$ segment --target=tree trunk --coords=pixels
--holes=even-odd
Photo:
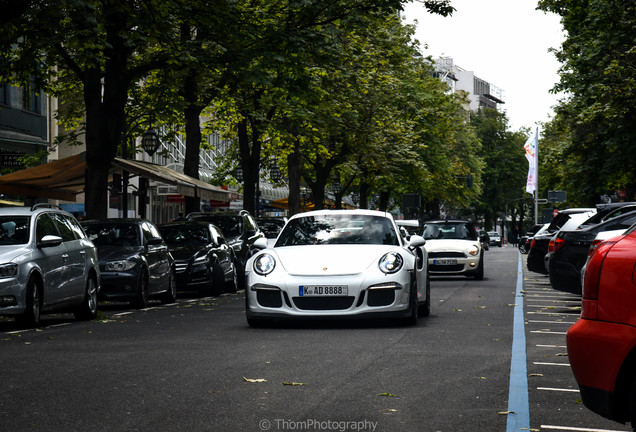
[[[186,149],[184,161],[184,174],[199,180],[199,156],[201,139],[200,116],[202,109],[200,105],[190,104],[185,110],[185,121]],[[201,210],[201,197],[185,196],[185,213],[186,215],[192,212],[197,212]]]
[[[288,202],[289,216],[293,216],[293,215],[301,212],[300,182],[302,175],[302,169],[303,165],[302,160],[302,155],[300,147],[300,143],[297,138],[294,144],[294,151],[289,155],[287,160],[289,180],[289,191]]]
[[[101,75],[96,71],[84,79],[84,99],[86,107],[86,163],[85,186],[85,210],[88,219],[106,219],[108,214],[108,175],[111,163],[115,159],[118,143],[120,142],[124,123],[124,110],[127,94],[127,84],[125,78],[107,73],[104,79],[103,97]]]

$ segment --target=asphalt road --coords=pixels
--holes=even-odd
[[[405,327],[389,321],[297,323],[252,330],[245,322],[243,293],[213,298],[180,297],[177,304],[152,307],[139,311],[115,304],[101,306],[100,320],[76,323],[70,315],[45,316],[42,329],[18,332],[11,320],[0,320],[0,431],[323,431],[507,431],[508,405],[514,306],[519,303],[515,293],[520,255],[513,247],[492,248],[486,254],[485,279],[479,282],[468,278],[437,278],[432,280],[432,313],[413,327]],[[564,332],[578,317],[579,298],[552,290],[545,276],[524,271],[524,305],[527,357],[530,430],[579,430],[572,427],[629,431],[629,427],[603,420],[583,407],[567,362]]]

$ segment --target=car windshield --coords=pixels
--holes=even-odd
[[[499,237],[499,234],[496,232],[488,232],[489,236],[494,237]]]
[[[166,226],[158,227],[166,243],[172,246],[201,246],[211,243],[208,229],[203,226],[182,225],[178,226]]]
[[[213,224],[220,228],[223,234],[226,238],[230,237],[240,237],[242,230],[242,217],[238,216],[226,216],[204,215],[196,215],[191,218],[198,220],[204,220]]]
[[[473,240],[477,240],[477,235],[474,229],[471,230],[465,222],[446,222],[444,223],[439,223],[425,224],[422,236],[427,240],[434,239],[454,239]]]
[[[275,246],[289,246],[323,244],[372,244],[399,245],[398,236],[390,220],[384,217],[365,215],[357,215],[347,214],[345,215],[318,215],[296,218],[289,221],[281,233]]]
[[[88,237],[97,247],[110,246],[126,246],[130,247],[141,246],[141,241],[139,229],[136,224],[90,224],[84,225],[84,229]]]
[[[11,245],[24,244],[28,243],[30,235],[29,225],[30,227],[30,217],[26,216],[2,216],[0,219],[0,245]]]

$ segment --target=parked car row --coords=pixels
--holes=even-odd
[[[551,223],[538,230],[531,240],[527,261],[528,270],[548,275],[552,286],[556,289],[576,293],[581,293],[581,271],[587,259],[590,247],[599,234],[602,238],[604,232],[619,230],[623,232],[636,223],[636,203],[614,203],[599,205],[595,208],[582,208],[559,211]]]
[[[528,269],[548,274],[552,288],[582,294],[581,315],[579,320],[569,328],[566,338],[569,363],[578,385],[583,403],[587,408],[606,418],[622,423],[630,422],[636,431],[636,202],[598,205],[591,216],[586,208],[560,212],[552,223],[544,226],[533,236],[531,249],[528,255]],[[547,238],[548,250],[543,249]]]
[[[96,317],[98,300],[128,301],[135,308],[145,308],[150,298],[158,298],[164,303],[174,303],[178,290],[196,290],[205,295],[216,295],[227,291],[234,292],[243,285],[245,278],[245,262],[259,249],[254,245],[257,240],[266,238],[254,218],[247,212],[216,214],[196,213],[184,220],[158,226],[144,219],[109,219],[78,222],[72,215],[55,206],[47,204],[37,204],[30,208],[0,208],[0,315],[13,316],[25,327],[38,326],[42,312],[71,311],[80,319],[91,319]]]

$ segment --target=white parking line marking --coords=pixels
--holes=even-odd
[[[551,391],[570,392],[575,392],[579,393],[580,391],[577,389],[571,389],[555,388],[541,387],[537,387],[537,390]]]
[[[576,315],[572,313],[562,312],[543,312],[539,311],[531,312],[530,311],[526,313],[529,314],[534,314],[545,315],[554,316],[559,315],[574,316]]]
[[[565,305],[557,305],[553,306],[547,305],[527,305],[527,307],[531,307],[538,308],[546,309],[550,308],[555,309],[558,307],[562,309],[565,308],[567,308],[569,310],[580,310],[581,307],[580,306],[574,307],[568,307]]]
[[[528,320],[528,322],[537,323],[546,323],[563,324],[567,324],[571,325],[576,323],[574,322],[559,321],[553,320]]]
[[[534,302],[540,302],[559,303],[569,303],[580,304],[581,302],[581,300],[550,300],[532,299],[528,299],[530,302],[530,300]]]
[[[623,431],[616,430],[600,429],[583,428],[575,427],[561,426],[545,425],[541,425],[541,429],[556,430],[566,431],[589,432],[625,432]]]
[[[73,324],[70,322],[66,322],[68,323],[61,323],[48,326],[49,328],[60,327],[69,325]]]
[[[567,348],[567,346],[563,345],[547,345],[537,344],[536,347],[547,348]]]
[[[541,330],[535,330],[537,331],[532,331],[529,333],[546,334],[565,335],[568,333],[566,332],[560,332]]]
[[[571,365],[568,363],[559,363],[541,362],[533,362],[534,365],[539,365],[558,366],[565,366],[569,367]]]
[[[34,331],[31,329],[26,329],[24,330],[17,330],[4,333],[8,335],[23,333],[25,332]]]
[[[127,311],[129,312],[123,312],[111,315],[114,317],[119,317],[132,314],[133,312],[131,311]]]

